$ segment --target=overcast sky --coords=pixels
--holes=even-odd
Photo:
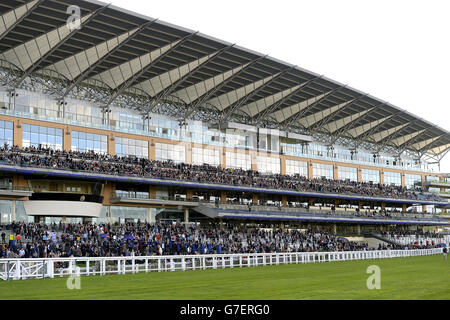
[[[368,1],[356,0],[275,0],[157,0],[110,0],[114,5],[218,38],[263,53],[322,75],[382,99],[425,119],[445,129],[450,131],[450,83],[448,79],[450,72],[450,0],[413,1],[389,0]],[[441,171],[450,173],[450,153],[441,164]]]

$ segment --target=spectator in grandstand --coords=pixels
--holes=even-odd
[[[213,224],[202,226],[192,226],[138,223],[129,223],[121,225],[99,224],[101,225],[63,224],[44,225],[33,223],[12,223],[9,227],[13,233],[21,232],[22,240],[15,246],[5,246],[1,256],[5,256],[4,250],[7,250],[6,257],[12,257],[19,256],[25,258],[50,257],[109,256],[177,255],[214,253],[218,254],[239,253],[291,252],[330,251],[357,250],[368,249],[366,244],[348,242],[324,232],[312,229],[304,230],[283,230],[257,227],[251,228]],[[48,234],[54,231],[57,235],[55,243],[48,237],[43,241],[43,234]]]
[[[227,184],[237,186],[249,186],[253,187],[329,193],[349,194],[353,195],[357,194],[366,196],[377,197],[416,199],[437,200],[441,199],[435,194],[427,193],[425,188],[418,188],[412,191],[400,186],[344,180],[339,181],[330,179],[320,178],[309,179],[303,176],[297,175],[292,176],[276,174],[272,175],[264,175],[256,171],[236,169],[228,169],[206,165],[195,165],[151,160],[129,156],[123,157],[99,154],[93,152],[63,151],[40,147],[34,147],[20,148],[16,146],[10,147],[5,144],[0,150],[0,163],[12,165],[83,171],[103,174],[118,175],[131,175],[159,179],[190,181],[201,183]]]

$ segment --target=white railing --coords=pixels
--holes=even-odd
[[[318,263],[340,261],[378,259],[434,255],[442,253],[442,247],[433,249],[405,250],[363,251],[339,252],[314,252],[280,253],[241,254],[221,255],[164,256],[130,257],[97,257],[93,258],[87,257],[64,258],[28,259],[0,259],[0,280],[13,280],[60,277],[78,274],[85,276],[147,272],[159,272],[235,268],[291,264]]]

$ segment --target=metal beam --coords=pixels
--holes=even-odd
[[[416,123],[420,121],[420,119],[417,119],[413,121],[408,123],[407,125],[397,130],[385,137],[378,141],[378,144],[386,145],[387,142],[401,136],[400,134],[403,130],[412,126]]]
[[[111,56],[132,40],[147,28],[157,22],[158,18],[148,22],[142,25],[131,35],[121,43],[119,44],[113,49],[100,59],[91,65],[87,70],[82,73],[75,79],[72,82],[61,97],[63,99],[76,87],[91,74],[92,71],[96,69],[96,67],[103,63],[107,59]]]
[[[275,111],[282,105],[287,101],[299,93],[306,87],[310,84],[322,78],[324,76],[317,76],[301,84],[300,87],[284,97],[280,100],[252,117],[252,121],[254,121],[258,123],[267,116]]]
[[[196,68],[193,72],[190,72],[185,75],[176,81],[167,88],[159,93],[155,96],[149,111],[150,112],[162,101],[164,100],[170,95],[181,85],[190,77],[202,69],[209,62],[215,58],[219,57],[222,54],[227,51],[234,46],[236,44],[232,44],[221,49],[217,52],[215,53],[213,57],[210,58],[201,65]]]
[[[19,18],[8,28],[0,35],[0,42],[6,36],[19,24],[37,8],[41,3],[45,1],[46,0],[38,0],[32,7],[28,9],[26,13],[25,13]],[[15,8],[8,12],[12,12],[18,9],[19,8]],[[29,3],[25,4],[22,6],[27,6],[28,4]]]
[[[99,14],[111,5],[109,4],[101,7],[97,9],[92,12],[90,17],[80,24],[80,27],[73,30],[65,37],[60,41],[52,48],[48,52],[42,56],[26,70],[24,72],[20,79],[16,82],[15,86],[17,87],[38,68],[40,64],[44,61],[54,52],[74,35],[77,33],[91,21]]]
[[[391,120],[391,119],[399,114],[400,114],[404,111],[399,111],[387,117],[388,118],[384,120],[379,123],[370,129],[366,132],[364,132],[359,135],[355,137],[353,137],[353,139],[358,140],[364,140],[368,137],[374,134],[377,129],[381,126],[387,121]]]
[[[450,151],[450,146],[449,146],[446,148],[438,153],[438,154],[433,153],[433,155],[435,155],[437,157],[441,159],[438,159],[440,161]],[[422,150],[427,150],[427,151],[424,151],[425,152],[429,151],[427,149],[429,149],[429,146],[427,146],[427,149],[424,148],[421,149],[421,152]],[[446,145],[442,145],[434,148],[435,148],[441,147]],[[434,149],[433,147],[432,149]]]
[[[360,126],[358,124],[367,117],[377,111],[379,111],[377,109],[387,104],[388,103],[382,103],[376,106],[375,106],[368,112],[355,121],[353,121],[351,122],[334,132],[333,131],[333,135],[339,135],[343,133],[353,129],[358,126]]]
[[[399,145],[398,146],[399,149],[403,150],[407,149],[412,145],[416,143],[425,140],[419,140],[420,136],[421,137],[434,127],[435,126],[431,126],[421,132],[414,137],[403,143]]]
[[[209,100],[216,92],[220,90],[227,84],[232,81],[241,74],[246,71],[257,63],[266,58],[268,56],[266,55],[267,56],[262,56],[255,59],[250,62],[244,67],[233,75],[213,88],[213,89],[207,92],[202,96],[198,98],[193,102],[188,105],[187,106],[187,110],[184,116],[184,119],[186,119],[194,112],[197,107],[201,105],[205,102]]]
[[[144,68],[142,69],[131,78],[124,82],[113,94],[108,101],[105,107],[110,106],[123,92],[123,91],[135,84],[136,81],[145,73],[157,63],[162,59],[175,50],[198,33],[198,31],[186,36],[179,40],[180,41],[171,48],[157,58]]]
[[[323,101],[327,99],[331,95],[332,95],[348,86],[345,85],[344,86],[340,86],[334,89],[327,93],[321,98],[313,103],[303,110],[292,115],[287,119],[285,119],[282,123],[284,131],[288,128],[299,119],[303,117],[310,109],[319,104]]]
[[[222,111],[222,116],[220,120],[221,123],[224,119],[228,119],[234,112],[234,111],[238,109],[244,105],[252,98],[271,84],[287,73],[296,68],[296,66],[294,66],[286,69],[282,71],[277,75],[255,90],[246,95],[229,106],[223,110]]]
[[[345,110],[352,106],[358,101],[367,96],[369,94],[363,94],[356,98],[351,99],[353,100],[348,101],[348,104],[341,108],[342,109],[337,110],[319,121],[315,123],[307,128],[309,130],[313,130],[317,129],[317,128],[328,124],[334,121],[337,116]]]
[[[416,149],[412,149],[412,150],[421,152],[420,151],[424,148],[428,148],[431,145],[435,144],[438,141],[445,137],[445,134],[443,134],[437,136],[420,140],[416,139],[411,139],[411,141],[405,145],[403,149],[409,149],[415,144],[419,144],[425,142],[429,141],[427,140],[433,140],[425,145],[425,146],[418,150]],[[426,133],[424,132],[421,134],[414,138],[417,138],[424,135]],[[428,129],[432,129],[434,127],[432,127]]]

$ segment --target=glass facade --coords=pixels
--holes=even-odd
[[[149,209],[147,208],[134,207],[110,206],[111,219],[111,223],[119,222],[124,223],[131,220],[135,222],[139,220],[142,222],[148,221],[149,215]]]
[[[380,171],[378,170],[363,169],[361,170],[362,178],[362,182],[367,182],[380,183]]]
[[[119,198],[132,198],[145,199],[149,199],[150,197],[149,192],[136,191],[132,191],[116,190],[116,197]]]
[[[63,146],[63,130],[44,126],[40,126],[27,124],[23,124],[23,139],[22,141],[23,147],[31,147],[29,146],[37,147],[41,146],[46,148],[50,148],[56,150],[62,150]]]
[[[231,168],[247,170],[251,170],[251,155],[242,153],[226,152],[226,166],[227,168]]]
[[[216,149],[198,148],[192,148],[192,163],[196,165],[200,165],[207,164],[213,166],[219,166],[220,164],[220,151]]]
[[[397,172],[385,171],[384,174],[384,184],[388,185],[392,185],[393,184],[397,186],[401,186],[401,173]]]
[[[407,174],[405,174],[405,186],[409,189],[415,188],[414,187],[416,183],[421,183],[421,175]]]
[[[0,224],[7,224],[11,223],[13,218],[12,215],[12,201],[10,200],[0,200]]]
[[[338,169],[338,179],[341,180],[346,180],[357,181],[357,168],[347,167],[343,167],[339,166]]]
[[[281,170],[281,161],[279,158],[269,157],[258,156],[257,159],[257,170],[262,173],[265,173],[280,174]]]
[[[74,151],[78,151],[83,152],[92,151],[96,153],[106,154],[108,150],[108,139],[107,135],[102,135],[90,133],[76,131],[72,131],[71,136],[71,145],[72,143],[71,150]]]
[[[313,178],[320,178],[324,177],[328,179],[333,179],[333,165],[323,164],[317,163],[313,163]]]
[[[156,143],[155,150],[156,160],[163,161],[172,161],[176,163],[181,163],[186,162],[186,157],[185,146],[181,145],[171,144]]]
[[[148,141],[138,140],[119,137],[116,137],[115,142],[116,140],[116,156],[135,156],[139,158],[148,158],[149,154]]]
[[[294,160],[286,160],[286,174],[289,175],[298,175],[306,177],[308,177],[308,166],[307,162]]]
[[[14,137],[13,130],[13,122],[5,121],[0,121],[0,145],[2,146],[6,144],[10,146],[14,145],[13,138]]]
[[[0,87],[0,105],[4,106],[0,113],[27,118],[61,123],[63,121],[68,124],[103,129],[182,141],[234,148],[269,151],[295,156],[327,160],[389,168],[401,168],[412,170],[433,172],[425,160],[418,161],[406,154],[400,160],[388,154],[382,154],[374,157],[373,153],[360,149],[356,153],[345,146],[335,146],[333,150],[317,142],[307,142],[281,136],[279,130],[259,129],[248,125],[222,129],[211,128],[207,123],[201,121],[187,120],[187,126],[180,127],[178,120],[164,115],[154,113],[150,114],[150,119],[144,120],[139,112],[134,110],[126,110],[117,106],[111,106],[111,112],[105,113],[101,106],[85,100],[66,98],[67,105],[61,106],[56,98],[42,93],[23,90],[16,90],[18,96],[10,97],[6,88]]]

